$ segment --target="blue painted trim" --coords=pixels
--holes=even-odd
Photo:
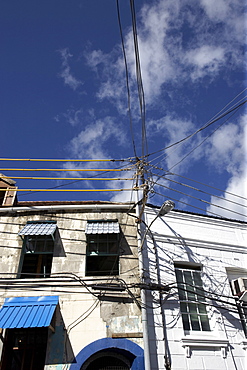
[[[131,353],[135,357],[132,365],[130,370],[144,370],[144,350],[140,346],[133,342],[129,340],[122,338],[117,339],[109,338],[105,338],[94,341],[85,347],[80,351],[76,357],[76,363],[70,365],[70,370],[80,370],[82,365],[84,364],[86,360],[94,354],[100,351],[113,348],[120,349],[126,352],[126,358],[127,356],[127,352]]]

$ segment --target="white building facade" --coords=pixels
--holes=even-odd
[[[147,345],[145,360],[146,369],[198,370],[243,370],[247,369],[247,333],[246,329],[247,309],[246,297],[247,281],[247,238],[246,223],[238,221],[217,218],[177,211],[173,211],[162,217],[158,216],[159,209],[151,206],[145,208],[145,222],[148,229],[146,241],[142,247],[142,268],[143,282],[157,284],[161,289],[146,291],[144,300],[145,304],[148,324],[143,336],[150,338]],[[148,227],[156,217],[158,218]]]

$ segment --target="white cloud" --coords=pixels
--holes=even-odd
[[[115,144],[122,146],[126,141],[125,133],[119,123],[117,123],[115,119],[111,117],[106,117],[103,119],[99,119],[94,121],[89,124],[75,137],[70,141],[69,145],[69,149],[72,155],[78,158],[88,158],[93,159],[110,158],[110,149],[112,149],[111,145],[109,145],[109,140]]]
[[[203,78],[205,76],[214,77],[218,74],[220,69],[223,65],[225,60],[224,51],[223,47],[216,47],[208,45],[204,45],[198,48],[188,51],[185,55],[185,59],[187,63],[191,65],[193,69],[191,72],[191,80],[195,80],[199,78]]]
[[[64,80],[64,84],[67,85],[74,90],[78,89],[82,84],[83,86],[83,82],[77,79],[72,75],[70,66],[69,65],[69,59],[73,57],[73,55],[69,52],[68,48],[63,49],[59,50],[59,52],[61,56],[62,62],[62,70],[60,74],[58,75]]]
[[[63,114],[67,121],[73,126],[75,126],[81,123],[82,123],[83,119],[82,113],[83,115],[83,110],[82,108],[75,110],[77,109],[69,108],[66,113]]]
[[[241,2],[230,0],[220,0],[216,2],[211,0],[191,1],[167,1],[159,0],[143,6],[137,18],[137,27],[141,67],[146,103],[153,104],[169,83],[171,89],[189,81],[197,84],[199,79],[210,76],[210,83],[222,72],[227,73],[228,68],[234,69],[244,60],[242,47],[245,41],[243,35],[244,25],[243,6]],[[97,96],[101,99],[108,99],[120,108],[121,113],[125,112],[123,102],[127,100],[123,59],[121,47],[117,46],[110,53],[105,54],[100,50],[93,50],[87,53],[87,61],[92,68],[102,79]],[[124,37],[130,80],[130,87],[133,100],[136,96],[136,81],[135,62],[132,30],[128,30]],[[133,106],[137,107],[136,100]]]
[[[246,127],[247,114],[244,114],[236,124],[230,123],[224,126],[214,134],[211,140],[211,146],[207,149],[207,153],[211,166],[215,166],[219,171],[227,170],[230,176],[225,192],[222,196],[223,199],[219,199],[213,196],[211,198],[211,204],[207,209],[207,211],[214,212],[223,216],[224,217],[247,220],[247,200],[242,198],[247,198],[247,172],[246,168],[247,150],[247,125]],[[226,210],[216,207],[213,204],[226,208]],[[240,213],[235,215],[231,210]],[[240,204],[235,204],[228,201],[231,201]],[[231,194],[239,196],[237,197]]]
[[[223,199],[220,199],[214,196],[211,197],[211,205],[207,209],[208,213],[212,212],[227,218],[238,219],[245,221],[247,221],[247,200],[246,202],[247,194],[247,175],[246,170],[245,172],[237,174],[231,177],[229,181],[224,194],[223,195]],[[224,208],[218,208],[222,206]],[[240,197],[246,198],[244,199]]]
[[[148,135],[151,141],[156,139],[157,135],[159,135],[159,143],[162,143],[162,136],[164,141],[163,148],[167,147],[176,142],[189,135],[195,131],[195,125],[191,120],[187,120],[182,118],[175,115],[168,115],[156,120],[152,120],[148,122]],[[157,153],[157,159],[153,162],[158,163],[162,163],[163,168],[172,169],[176,165],[175,173],[182,173],[186,172],[191,165],[200,158],[202,154],[200,149],[193,153],[186,159],[181,164],[178,164],[187,152],[188,152],[194,147],[201,141],[201,135],[198,134],[189,140],[170,148],[166,150],[162,153]]]
[[[245,164],[246,158],[246,140],[247,136],[246,127],[246,121],[247,116],[245,115],[240,118],[239,123],[231,123],[226,124],[214,133],[205,152],[208,160],[211,165],[218,169],[219,173],[225,170],[232,175],[237,174],[244,171]]]
[[[201,5],[210,20],[215,23],[220,23],[220,22],[225,24],[225,32],[228,33],[228,37],[234,39],[238,40],[240,42],[244,42],[244,32],[246,35],[246,18],[245,14],[244,7],[245,6],[244,1],[238,0],[200,0]],[[227,36],[227,34],[224,35]]]
[[[194,89],[201,85],[203,79],[210,83],[219,77],[227,77],[228,71],[236,69],[243,63],[244,25],[243,5],[237,0],[168,0],[157,0],[142,6],[137,18],[137,27],[141,67],[147,111],[153,113],[152,108],[156,107],[155,118],[147,122],[148,140],[159,143],[159,149],[169,145],[192,133],[197,128],[192,119],[186,119],[170,113],[168,107],[166,116],[160,117],[163,105],[167,108],[167,95],[177,95],[177,88],[189,83]],[[230,123],[219,130],[202,146],[192,153],[180,165],[176,166],[176,173],[186,172],[189,167],[205,155],[208,166],[219,171],[226,169],[230,177],[228,188],[240,191],[236,187],[239,179],[244,181],[245,175],[243,168],[243,145],[240,139],[243,126]],[[112,48],[111,52],[105,54],[101,49],[84,52],[87,64],[93,71],[98,82],[97,99],[108,102],[122,114],[126,116],[127,103],[126,79],[121,46],[119,44]],[[112,149],[118,147],[116,153],[122,152],[127,142],[122,122],[107,116],[102,119],[93,118],[70,142],[68,148],[75,158],[110,158],[113,154]],[[139,116],[139,103],[137,98],[135,62],[132,30],[128,29],[124,35],[128,66],[132,113],[134,117],[134,134],[140,137]],[[163,168],[173,168],[191,149],[199,144],[203,138],[204,132],[196,135],[191,139],[158,156],[156,162],[160,161]],[[67,48],[61,52],[63,70],[61,76],[67,85],[76,90],[83,83],[72,76],[69,61],[72,56]],[[81,123],[81,110],[67,110],[66,117],[72,126]],[[113,196],[112,200],[127,200],[131,194],[122,192]],[[185,98],[177,96],[177,101]],[[221,211],[217,208],[217,215]]]
[[[134,171],[124,171],[124,172],[120,177],[119,175],[120,180],[116,180],[108,182],[108,188],[115,189],[133,189],[135,182],[134,180],[124,180],[127,178],[133,178],[134,174]],[[110,199],[113,202],[136,202],[137,200],[137,191],[135,190],[124,190],[122,191],[118,191],[114,192]]]
[[[229,14],[230,8],[230,4],[234,2],[226,0],[217,0],[217,2],[213,0],[200,0],[201,3],[206,13],[210,19],[218,21],[222,21],[226,20],[226,19]]]

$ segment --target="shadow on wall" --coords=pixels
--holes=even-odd
[[[75,362],[75,357],[68,335],[61,313],[59,306],[58,305],[56,312],[54,316],[55,326],[55,332],[49,331],[48,339],[47,352],[45,364],[47,365],[70,364]]]
[[[55,236],[54,251],[53,256],[56,257],[66,257],[66,254],[63,245],[59,230],[57,227]]]

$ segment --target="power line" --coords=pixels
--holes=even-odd
[[[142,125],[142,155],[144,158],[144,151],[148,152],[147,142],[146,129],[146,115],[145,98],[142,78],[139,49],[138,42],[137,31],[136,20],[135,7],[134,0],[130,0],[130,4],[132,20],[132,28],[134,44],[135,57],[136,65],[136,74],[138,93],[140,110]]]
[[[0,171],[51,171],[55,172],[59,171],[68,172],[66,171],[79,172],[91,172],[89,171],[97,172],[101,171],[105,172],[105,171],[109,172],[118,171],[129,171],[130,169],[131,168],[117,169],[86,169],[88,168],[80,169],[60,169],[62,168],[55,169],[47,168],[49,169],[38,168],[40,169],[28,168],[24,169],[18,168],[0,168]]]
[[[158,184],[158,185],[167,189],[181,194],[191,198],[207,204],[230,212],[241,216],[245,217],[247,216],[241,213],[230,209],[213,203],[207,201],[185,193],[175,189],[173,189],[164,185],[160,184]]]
[[[201,211],[205,214],[205,209],[201,208],[191,204],[192,203],[188,203],[173,197],[169,196],[169,200],[170,199],[176,202],[176,203],[180,203],[190,207]],[[222,215],[218,214],[214,212],[210,211],[207,210],[207,214],[210,214],[214,216],[222,218]],[[167,196],[156,191],[152,190],[152,193],[156,194],[162,197],[167,199]]]
[[[193,133],[185,137],[180,140],[173,143],[168,146],[151,153],[148,154],[144,157],[147,157],[168,149],[183,142],[188,139],[192,137],[201,131],[207,128],[214,123],[223,118],[230,113],[244,105],[247,101],[247,100],[244,100],[243,102],[239,104],[235,107],[224,113],[216,118],[212,120],[208,123]]]
[[[69,182],[70,183],[65,184],[61,184],[50,188],[51,189],[56,189],[66,186],[71,185],[80,181],[80,179],[77,179],[77,180]],[[108,170],[107,169],[103,172],[98,174],[96,174],[92,177],[96,177],[95,178],[98,176],[99,176],[103,174],[107,174]],[[125,163],[124,165],[118,167],[118,169],[123,169],[125,167]],[[27,193],[21,194],[19,195],[21,196],[28,195],[29,193],[28,191]],[[130,171],[136,166],[132,165],[130,169]]]
[[[113,181],[133,180],[133,176],[132,178],[97,178],[93,177],[87,178],[81,178],[75,177],[77,178],[69,177],[38,177],[12,176],[11,177],[5,176],[0,175],[0,179],[22,179],[41,180],[74,180],[83,181],[81,180],[92,181],[96,180],[99,181],[106,181],[115,180]]]
[[[22,158],[0,158],[0,161],[21,161],[40,162],[120,162],[127,161],[127,159],[44,159],[46,158],[40,159]]]
[[[131,110],[130,95],[129,80],[129,76],[128,67],[125,49],[123,34],[122,29],[121,21],[119,4],[119,0],[116,1],[117,6],[117,10],[118,22],[120,33],[122,48],[124,60],[125,70],[126,82],[127,94],[128,106],[128,110],[130,125],[130,130],[132,141],[133,148],[135,156],[136,158],[137,156],[135,142],[134,140],[133,125]]]
[[[182,183],[168,178],[161,175],[159,175],[159,178],[162,178],[166,180],[177,184],[183,186],[187,187],[191,189],[202,193],[205,194],[216,197],[217,198],[236,205],[247,208],[244,204],[240,203],[242,204],[233,201],[216,195],[202,190],[194,187],[187,184]],[[157,183],[156,180],[155,183]],[[156,175],[155,173],[154,175]]]
[[[184,160],[199,147],[210,137],[228,121],[233,115],[237,113],[237,111],[234,111],[230,117],[229,117],[221,124],[207,136],[197,145],[193,148],[180,160],[171,167],[170,167],[168,171],[172,170],[175,167],[179,164]],[[164,156],[164,154],[163,154],[158,157],[158,158]],[[167,155],[163,158],[169,157],[169,155]],[[158,163],[157,161],[156,164],[161,162],[161,159]],[[154,161],[155,159],[151,160]],[[180,144],[182,144],[181,142]]]
[[[169,171],[170,170],[165,170],[164,168],[158,167],[154,165],[149,164],[149,166],[157,169],[160,170],[164,171],[168,175],[180,177],[185,179],[199,184],[213,189],[233,196],[236,197],[240,198],[244,200],[247,200],[247,198],[230,192],[217,188],[207,184],[201,182],[184,176],[182,175],[177,174]],[[167,180],[169,180],[168,178]]]
[[[179,161],[168,170],[171,170],[176,166],[179,164],[185,159],[193,152],[199,147],[210,137],[220,128],[231,118],[232,118],[233,115],[237,113],[237,111],[234,111],[230,117],[229,117],[220,125],[205,138],[196,146],[190,151]]]
[[[47,192],[51,191],[52,192],[90,192],[110,192],[125,191],[129,191],[133,190],[132,188],[126,189],[19,189],[13,189],[14,192],[15,191],[19,191],[17,192],[25,191],[32,192],[32,191],[39,192],[43,192],[41,191]],[[0,191],[6,191],[6,188],[0,188]],[[13,190],[12,189],[8,189],[11,190]]]

